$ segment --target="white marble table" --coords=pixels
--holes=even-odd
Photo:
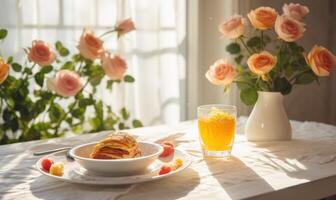
[[[212,159],[204,160],[201,155],[200,147],[198,143],[197,128],[195,121],[185,122],[173,127],[165,126],[150,127],[130,130],[134,134],[139,135],[141,139],[154,141],[171,135],[180,137],[171,137],[179,148],[185,149],[193,156],[194,162],[191,167],[182,173],[166,179],[142,184],[116,187],[110,186],[89,186],[65,183],[53,180],[39,174],[33,166],[38,158],[31,155],[31,150],[38,145],[49,144],[48,148],[63,145],[74,145],[103,138],[108,133],[101,133],[65,138],[31,142],[0,146],[0,199],[93,199],[97,200],[104,199],[117,199],[121,200],[132,199],[203,199],[318,199],[336,194],[336,126],[312,122],[300,122],[292,121],[294,136],[292,141],[283,142],[253,143],[247,142],[243,135],[243,128],[246,118],[241,116],[238,121],[237,135],[233,152],[233,156],[230,160]]]

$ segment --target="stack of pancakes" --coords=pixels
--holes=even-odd
[[[108,137],[102,140],[94,147],[92,152],[90,155],[91,158],[98,159],[117,159],[130,158],[139,157],[141,154],[137,141],[130,135],[124,132],[120,132],[116,133],[109,134]]]

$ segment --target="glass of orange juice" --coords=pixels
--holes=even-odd
[[[231,155],[232,146],[233,146],[235,132],[237,111],[235,106],[227,105],[204,105],[198,107],[198,121],[199,135],[201,144],[203,151],[204,156],[209,157],[226,157]]]

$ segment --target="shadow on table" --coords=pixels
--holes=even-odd
[[[180,173],[170,177],[155,181],[144,183],[137,184],[133,190],[129,193],[117,199],[120,200],[125,200],[144,199],[148,200],[155,199],[165,200],[177,199],[184,197],[196,187],[200,184],[200,178],[198,172],[188,167],[186,170]]]
[[[222,187],[226,193],[228,197],[220,197],[223,198],[227,198],[238,199],[245,198],[243,191],[236,189],[232,189],[233,187],[242,184],[258,180],[258,189],[267,190],[273,190],[273,188],[254,171],[249,167],[243,163],[240,159],[234,156],[229,157],[231,158],[208,158],[204,159],[205,162],[211,174],[211,176],[215,178]],[[250,189],[248,188],[242,188],[245,190]],[[240,186],[239,189],[242,189]],[[252,188],[250,191],[254,189]]]
[[[309,170],[309,166],[308,163],[313,164],[321,165],[330,163],[336,161],[336,156],[330,156],[331,151],[325,155],[322,149],[327,145],[324,141],[304,139],[292,139],[291,141],[275,142],[262,142],[254,143],[255,147],[262,150],[262,155],[266,160],[269,165],[275,169],[285,173],[291,177],[298,178],[302,178],[306,179],[311,180],[312,177],[308,177],[306,173],[304,177],[303,177],[297,172],[302,171]],[[290,150],[288,150],[288,146],[295,147]],[[327,148],[323,149],[329,151]],[[333,153],[336,153],[335,149]]]
[[[120,195],[132,189],[132,185],[108,186],[99,186],[79,184],[67,183],[62,181],[58,181],[45,176],[40,176],[30,183],[30,189],[32,194],[37,198],[46,200],[65,199],[92,199],[96,200],[105,199],[114,199]]]
[[[35,161],[36,158],[32,157],[29,153],[25,152],[20,153],[16,154],[15,153],[7,155],[1,155],[0,162],[0,200],[3,197],[12,196],[16,193],[18,193],[25,187],[21,185],[24,184],[35,177],[37,172],[34,168],[31,163]],[[11,151],[11,147],[10,145],[8,151]]]
[[[30,185],[30,190],[35,197],[47,200],[62,199],[77,199],[83,195],[83,199],[96,199],[94,200],[105,199],[150,199],[154,197],[162,199],[176,199],[184,196],[195,187],[199,184],[199,178],[197,172],[191,169],[187,169],[183,172],[175,175],[171,177],[160,180],[145,183],[141,183],[134,185],[108,186],[96,186],[90,185],[72,184],[54,180],[44,176],[41,176],[35,179]],[[162,196],[162,194],[169,194],[169,196]],[[193,181],[189,180],[193,179]]]
[[[316,169],[316,166],[322,170],[323,165],[331,163],[336,161],[336,157],[335,154],[336,150],[333,143],[329,143],[324,140],[317,140],[310,138],[308,139],[292,139],[291,141],[275,142],[260,142],[254,143],[255,147],[261,150],[263,158],[263,162],[268,164],[272,168],[276,170],[287,174],[287,176],[297,179],[302,179],[306,180],[313,181],[317,178],[315,173],[305,173],[306,171]],[[293,191],[297,191],[296,195],[303,191],[302,185],[298,185],[291,189],[293,194]],[[318,191],[326,195],[331,195],[336,194],[336,192],[333,193],[327,189],[322,189],[323,191]],[[312,192],[310,198],[322,198],[322,196],[319,196],[316,192]],[[279,191],[279,195],[281,192],[284,196],[289,188],[285,188]],[[305,191],[306,194],[311,193],[310,191]]]

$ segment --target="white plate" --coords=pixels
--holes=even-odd
[[[156,180],[163,178],[168,177],[181,172],[185,169],[190,166],[191,162],[190,156],[184,151],[179,149],[175,149],[174,154],[168,157],[164,158],[160,158],[155,161],[148,169],[145,173],[137,175],[129,176],[118,176],[120,177],[112,176],[114,177],[100,176],[96,175],[89,172],[83,168],[77,163],[74,161],[68,161],[65,155],[66,151],[54,153],[46,156],[38,160],[36,164],[36,168],[44,175],[48,176],[52,178],[71,183],[89,184],[96,185],[120,185],[137,183]],[[62,177],[52,175],[41,168],[41,162],[43,158],[48,158],[56,162],[64,162],[64,173]],[[176,160],[174,159],[180,159],[184,162],[182,166],[176,170],[167,174],[162,175],[158,175],[161,166],[166,163]]]

